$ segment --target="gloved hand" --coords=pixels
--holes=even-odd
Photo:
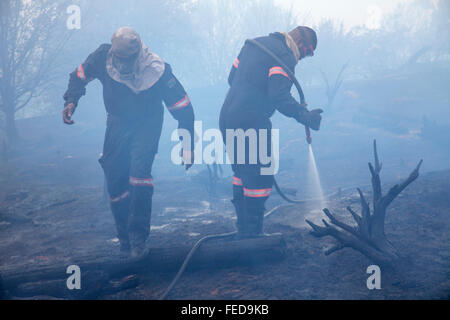
[[[194,151],[190,151],[182,149],[181,148],[180,155],[182,158],[182,165],[185,165],[186,170],[188,170],[194,163]]]
[[[319,130],[322,117],[320,114],[324,111],[321,109],[314,109],[310,111],[306,110],[306,107],[305,110],[299,113],[299,116],[297,117],[297,121],[314,130]]]
[[[74,121],[70,119],[75,111],[75,107],[76,108],[74,103],[68,103],[64,108],[62,114],[63,118],[63,122],[70,125],[74,123]]]

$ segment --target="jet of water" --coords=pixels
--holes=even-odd
[[[309,144],[309,166],[308,170],[309,174],[309,187],[310,185],[309,196],[310,198],[319,199],[316,203],[317,203],[317,211],[322,212],[322,209],[326,207],[326,202],[324,197],[323,190],[321,185],[320,178],[311,144]]]

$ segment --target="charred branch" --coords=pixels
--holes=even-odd
[[[347,208],[356,224],[356,226],[346,224],[337,219],[326,207],[323,211],[330,221],[322,220],[324,226],[319,226],[307,220],[306,221],[312,228],[311,232],[314,236],[319,237],[331,236],[337,240],[338,244],[325,252],[328,255],[348,246],[360,252],[373,261],[382,265],[393,265],[400,258],[400,254],[392,245],[386,237],[384,231],[386,210],[392,201],[410,184],[418,178],[422,159],[408,177],[402,182],[394,186],[383,196],[381,186],[381,180],[379,175],[382,167],[378,157],[376,142],[375,139],[373,144],[374,160],[374,164],[369,163],[369,168],[372,177],[373,205],[372,211],[362,191],[358,188],[361,206],[361,215],[359,215],[349,207]]]

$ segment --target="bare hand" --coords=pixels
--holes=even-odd
[[[74,122],[71,118],[75,110],[75,106],[74,103],[68,103],[64,108],[62,114],[63,118],[63,122],[70,125],[74,123]]]

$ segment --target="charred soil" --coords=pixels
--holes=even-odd
[[[310,234],[305,218],[318,222],[326,216],[311,204],[283,206],[265,220],[265,233],[282,232],[287,246],[287,253],[284,260],[260,265],[238,265],[220,268],[206,266],[187,270],[169,295],[167,299],[448,299],[450,295],[450,170],[436,172],[422,173],[389,207],[386,219],[386,235],[405,257],[397,270],[381,269],[381,290],[368,290],[366,282],[369,275],[365,270],[373,263],[356,251],[346,248],[326,257],[323,252],[334,244],[332,238],[317,239]],[[22,270],[66,261],[77,256],[108,256],[118,251],[113,221],[101,182],[101,172],[95,161],[87,162],[85,158],[67,157],[56,151],[54,160],[39,161],[39,155],[50,150],[25,148],[2,166],[0,198],[0,275],[5,270]],[[215,193],[211,193],[210,183],[204,171],[196,175],[168,178],[157,176],[152,217],[150,242],[153,246],[170,248],[181,245],[193,245],[202,236],[233,231],[235,220],[230,198],[231,186],[228,177],[217,179]],[[113,290],[97,290],[94,299],[158,299],[176,274],[176,267],[168,272],[138,271],[132,285]],[[327,201],[328,208],[345,221],[348,217],[345,208],[350,205],[356,210],[359,205],[358,192],[354,189],[344,191]],[[37,288],[33,295],[23,296],[9,292],[6,298],[52,298],[42,287],[42,294]],[[268,209],[284,202],[275,192],[267,204]],[[92,176],[87,183],[79,183],[80,175]],[[58,173],[65,173],[62,179],[46,179]],[[370,188],[361,189],[370,196]],[[218,247],[224,244],[217,240]],[[387,183],[384,190],[392,185]]]

